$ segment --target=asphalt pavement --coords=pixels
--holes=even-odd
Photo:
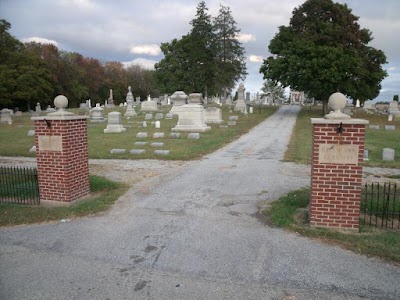
[[[310,185],[309,169],[295,164],[281,162],[299,110],[298,106],[283,106],[272,116],[236,141],[198,161],[188,163],[168,175],[142,181],[134,186],[105,214],[49,224],[41,224],[0,229],[0,299],[250,299],[400,299],[400,267],[379,260],[359,255],[336,246],[327,245],[278,228],[272,228],[261,222],[258,213],[259,207],[293,190]]]

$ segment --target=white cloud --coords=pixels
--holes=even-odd
[[[249,61],[252,62],[260,63],[263,62],[263,58],[262,56],[254,55],[250,55],[249,57]]]
[[[240,33],[237,37],[238,41],[243,43],[247,43],[252,41],[256,41],[256,37],[254,35],[250,34],[242,34]]]
[[[22,42],[27,43],[34,42],[42,44],[52,44],[58,47],[58,43],[56,41],[44,38],[38,37],[30,37],[28,38],[24,38],[23,37]]]
[[[397,71],[398,68],[393,66],[394,67],[390,67],[389,66],[388,71]]]
[[[130,49],[130,53],[139,54],[146,54],[151,56],[155,56],[160,55],[161,51],[160,47],[158,45],[154,44],[150,44],[146,45],[142,45],[132,46]]]
[[[91,9],[95,8],[95,4],[90,0],[62,0],[64,1],[60,2],[66,6],[70,6],[83,9]]]
[[[133,64],[135,65],[139,65],[144,68],[149,70],[153,70],[154,68],[154,64],[158,62],[156,61],[143,58],[137,58],[131,61],[123,62],[122,63],[124,66],[126,68]]]

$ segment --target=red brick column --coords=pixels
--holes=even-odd
[[[328,227],[350,229],[357,229],[359,226],[359,216],[362,181],[362,168],[364,148],[365,125],[369,122],[365,120],[353,119],[343,120],[311,119],[313,126],[313,138],[311,188],[310,215],[310,225],[316,227]],[[337,132],[341,126],[342,133]]]
[[[88,153],[87,130],[87,116],[77,116],[70,113],[56,115],[56,112],[45,117],[32,117],[35,127],[35,138],[40,200],[42,204],[63,205],[68,205],[76,200],[89,195],[89,174]]]

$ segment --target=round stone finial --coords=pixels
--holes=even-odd
[[[341,110],[345,107],[347,103],[347,99],[345,95],[339,92],[336,92],[331,95],[328,100],[328,105],[333,111],[326,115],[325,118],[330,119],[350,119],[350,116],[341,112]]]
[[[54,98],[54,104],[58,111],[59,110],[64,110],[68,105],[68,98],[63,95],[59,95]]]

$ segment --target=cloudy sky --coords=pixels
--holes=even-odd
[[[163,57],[159,48],[160,44],[187,34],[191,27],[189,23],[195,16],[198,0],[35,0],[0,0],[0,18],[12,23],[11,34],[22,41],[38,41],[54,43],[59,49],[77,52],[85,56],[99,59],[103,61],[120,61],[126,63],[134,62],[150,68]],[[240,38],[246,50],[248,75],[245,82],[246,90],[254,93],[260,90],[263,80],[259,70],[263,58],[269,57],[268,48],[269,41],[277,32],[279,25],[288,25],[293,9],[302,4],[304,0],[205,0],[211,16],[217,16],[220,4],[229,6],[241,32]],[[400,8],[400,0],[337,0],[337,2],[346,3],[355,15],[360,17],[359,23],[373,32],[372,46],[384,51],[389,62],[384,66],[389,75],[382,83],[381,93],[376,100],[391,100],[394,94],[400,94],[400,19],[398,15]]]

